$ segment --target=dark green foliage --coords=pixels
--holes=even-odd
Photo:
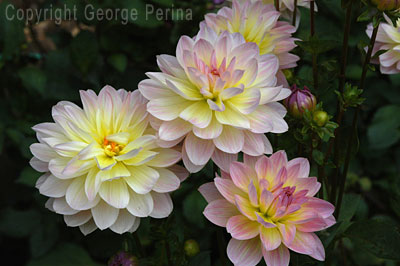
[[[146,77],[145,72],[157,70],[156,54],[174,54],[180,35],[194,36],[197,32],[199,23],[206,12],[213,12],[212,1],[200,0],[181,1],[173,0],[125,0],[111,1],[47,0],[42,1],[19,1],[36,3],[39,8],[52,6],[70,9],[77,5],[77,23],[71,25],[55,26],[53,22],[44,33],[32,36],[32,31],[36,32],[37,25],[25,25],[24,21],[5,19],[5,10],[10,1],[0,2],[0,163],[1,168],[0,207],[0,242],[3,262],[12,261],[8,265],[51,266],[58,265],[105,265],[111,257],[122,249],[138,257],[141,265],[206,266],[221,265],[223,255],[219,250],[219,242],[223,244],[224,254],[230,237],[226,232],[218,239],[217,228],[202,215],[206,203],[198,191],[198,187],[214,178],[213,167],[209,164],[197,174],[191,175],[173,195],[174,213],[167,219],[143,219],[135,237],[131,234],[118,235],[108,230],[95,232],[86,237],[76,228],[67,228],[62,217],[45,209],[46,197],[40,196],[34,185],[40,174],[30,168],[28,163],[31,156],[28,146],[36,141],[32,126],[38,123],[51,121],[51,107],[63,99],[79,104],[79,89],[91,89],[98,91],[106,84],[129,90],[137,90],[137,84]],[[340,95],[343,107],[347,109],[341,129],[342,137],[339,141],[339,166],[343,165],[354,108],[361,105],[360,117],[357,126],[359,130],[354,142],[352,153],[354,159],[351,163],[338,223],[330,228],[318,233],[325,246],[329,265],[353,265],[396,265],[395,260],[399,260],[400,176],[400,75],[383,76],[379,72],[379,65],[367,73],[366,89],[361,93],[357,88],[362,71],[361,64],[365,54],[364,48],[369,41],[364,29],[376,14],[366,10],[360,2],[353,0],[352,28],[350,34],[348,64],[346,75],[348,84]],[[316,37],[309,38],[310,24],[309,9],[300,8],[301,24],[295,36],[303,40],[294,51],[301,59],[292,73],[291,81],[308,86],[331,118],[324,126],[317,126],[311,113],[307,113],[301,122],[287,116],[290,131],[283,134],[268,134],[275,150],[285,149],[289,157],[306,157],[312,160],[311,175],[318,176],[318,166],[325,166],[327,181],[332,183],[331,175],[336,169],[332,161],[332,155],[325,161],[325,154],[337,126],[336,117],[338,81],[345,12],[340,8],[349,6],[350,0],[319,0],[316,16]],[[138,19],[103,21],[84,19],[84,6],[91,3],[96,11],[100,8],[129,8],[138,10]],[[191,8],[192,20],[181,20],[176,11],[159,21],[153,13],[146,19],[145,15],[147,3],[153,3],[156,8]],[[324,265],[306,256],[292,253],[291,265]],[[191,258],[184,253],[184,242],[191,238],[198,243],[200,252]],[[319,76],[318,91],[313,88],[311,54],[317,54]],[[328,193],[325,184],[323,196],[327,199]]]

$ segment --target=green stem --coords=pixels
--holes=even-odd
[[[292,21],[292,25],[295,26],[296,26],[296,22],[297,10],[297,0],[294,0],[294,8]]]
[[[335,205],[336,201],[337,191],[337,187],[339,183],[338,181],[339,169],[339,162],[340,156],[339,152],[340,146],[340,141],[341,125],[344,114],[344,109],[340,108],[340,109],[337,121],[338,126],[335,130],[334,135],[335,135],[334,142],[334,164],[336,168],[334,169],[334,173],[331,178],[331,184],[332,184],[330,196],[330,202]]]
[[[279,4],[279,0],[276,0],[274,1],[275,5],[276,11],[280,11]]]
[[[317,60],[317,56],[314,52],[312,55],[312,60],[313,78],[313,82],[314,90],[317,90],[318,88],[318,73]],[[310,5],[310,33],[311,37],[315,35],[315,0],[311,0]]]
[[[167,258],[168,264],[168,266],[173,266],[173,264],[171,258],[171,254],[170,247],[168,241],[169,240],[164,240],[164,243],[166,251]]]
[[[360,110],[360,106],[358,106],[354,114],[352,125],[351,133],[349,137],[346,154],[343,173],[342,176],[340,186],[338,201],[335,212],[336,218],[340,214],[340,210],[342,202],[346,180],[351,158],[351,154],[353,143],[353,138],[356,133],[358,116]],[[368,48],[366,58],[363,65],[363,69],[361,77],[360,84],[359,88],[363,91],[365,88],[366,75],[368,70],[368,66],[370,62],[378,31],[379,27],[379,22],[375,26],[372,33],[370,42]]]
[[[350,32],[351,24],[351,18],[353,1],[350,1],[349,5],[346,10],[345,27],[343,38],[342,53],[341,65],[339,79],[339,92],[342,93],[344,89],[345,81],[345,76],[347,63],[348,51],[348,44]]]
[[[335,205],[336,197],[337,187],[340,181],[338,180],[339,174],[339,157],[341,126],[342,119],[344,114],[344,110],[342,109],[340,101],[338,101],[337,106],[338,119],[338,123],[339,127],[335,130],[334,147],[335,148],[334,153],[334,163],[336,167],[334,171],[334,174],[332,178],[332,183],[333,185],[331,189],[330,201]],[[346,10],[345,26],[344,31],[342,48],[342,52],[341,65],[339,77],[339,92],[343,93],[345,82],[345,76],[347,63],[348,51],[348,44],[351,25],[351,21],[352,7],[353,1],[350,1],[349,5]]]

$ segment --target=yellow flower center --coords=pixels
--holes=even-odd
[[[124,146],[114,142],[110,141],[105,138],[104,137],[103,145],[102,145],[107,156],[111,157],[116,156],[118,156],[120,152],[121,152],[124,147]]]

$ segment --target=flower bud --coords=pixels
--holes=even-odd
[[[305,85],[304,88],[305,89],[301,89],[294,85],[291,87],[292,93],[289,97],[285,99],[284,103],[288,110],[291,115],[297,118],[301,118],[302,117],[305,110],[313,111],[314,110],[316,106],[316,102],[317,102],[315,97],[309,90]]]
[[[400,8],[400,1],[398,0],[371,0],[371,2],[379,9],[377,10],[384,11],[388,11],[395,10]]]
[[[199,246],[197,242],[198,241],[192,240],[194,239],[190,239],[186,241],[185,241],[184,245],[184,249],[187,256],[192,257],[198,254],[200,250]]]
[[[328,114],[324,111],[323,111],[320,110],[313,113],[313,119],[316,124],[320,127],[323,127],[328,122],[329,118]]]
[[[139,266],[139,263],[138,258],[126,252],[122,251],[120,251],[109,260],[108,265],[111,266]]]

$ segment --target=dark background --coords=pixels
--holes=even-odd
[[[106,84],[129,90],[135,90],[147,71],[157,71],[156,54],[173,54],[180,35],[194,36],[205,13],[215,11],[213,1],[199,0],[179,1],[175,0],[61,1],[42,0],[38,1],[12,1],[16,8],[57,8],[78,6],[77,21],[65,21],[58,25],[51,21],[34,21],[27,25],[22,21],[6,19],[5,10],[10,1],[0,1],[0,215],[0,260],[2,265],[103,265],[118,251],[125,247],[141,259],[141,265],[167,265],[167,242],[174,265],[221,265],[220,245],[224,254],[229,236],[201,215],[206,203],[197,190],[200,185],[212,179],[212,165],[189,177],[173,195],[174,212],[168,219],[158,220],[142,219],[138,235],[146,252],[144,257],[130,234],[118,235],[108,230],[102,232],[98,230],[84,238],[78,228],[70,228],[65,225],[62,217],[44,208],[45,198],[33,187],[39,175],[28,165],[31,155],[28,146],[36,141],[31,126],[51,120],[51,107],[61,100],[68,100],[80,104],[78,89],[91,89],[98,91]],[[395,261],[383,258],[400,259],[396,249],[399,245],[400,187],[399,183],[400,151],[400,75],[384,76],[377,71],[369,71],[365,93],[366,101],[362,108],[357,144],[359,151],[351,166],[342,213],[337,226],[319,234],[327,248],[328,260],[332,265],[396,265]],[[319,0],[316,27],[316,33],[320,41],[317,48],[311,48],[307,42],[294,50],[302,58],[294,72],[299,86],[308,85],[324,104],[324,108],[333,116],[336,109],[337,72],[340,59],[344,14],[338,0]],[[369,40],[365,33],[366,23],[356,23],[355,19],[361,13],[361,4],[357,2],[353,17],[347,75],[350,82],[357,86],[361,73],[362,54],[360,48]],[[85,4],[92,4],[97,8],[137,8],[140,18],[123,26],[120,21],[87,21],[82,14]],[[147,20],[143,17],[146,2],[165,10],[174,4],[174,8],[192,9],[192,20],[176,20],[171,14],[159,22],[153,15]],[[275,144],[274,150],[286,149],[290,157],[303,155],[297,153],[297,144],[290,133],[284,133]],[[360,226],[361,230],[346,231],[352,221],[364,222],[367,218],[382,221],[397,230]],[[309,39],[309,11],[301,8],[302,18],[296,37],[305,40]],[[319,88],[316,92],[312,86],[311,52],[318,52]],[[194,257],[186,256],[183,241],[194,238],[200,244],[200,253]],[[292,265],[315,265],[315,261],[292,253]],[[344,119],[343,135],[348,136],[353,111],[350,107]],[[216,237],[221,234],[226,242],[219,245]],[[347,144],[343,141],[343,154]]]

